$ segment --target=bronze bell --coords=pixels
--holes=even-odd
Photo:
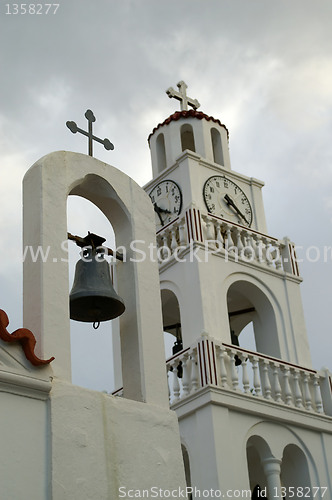
[[[76,266],[74,282],[70,294],[70,318],[77,321],[86,322],[97,323],[113,319],[121,315],[125,310],[125,306],[123,300],[118,296],[113,287],[111,278],[109,265],[101,252],[101,247],[95,244],[101,242],[92,238],[96,235],[89,234],[86,241],[93,244],[82,249],[82,258],[77,262]]]

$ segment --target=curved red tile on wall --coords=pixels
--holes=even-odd
[[[0,309],[0,337],[3,341],[8,342],[19,342],[21,345],[25,355],[32,365],[37,366],[42,366],[48,364],[56,358],[52,357],[47,360],[43,360],[37,357],[34,351],[36,343],[36,339],[33,333],[29,330],[25,328],[20,328],[16,330],[11,334],[6,330],[9,324],[9,320],[7,315],[4,311]]]

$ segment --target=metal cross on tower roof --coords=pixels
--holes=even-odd
[[[83,129],[79,128],[75,122],[71,121],[66,122],[67,127],[71,130],[72,133],[76,133],[78,132],[88,137],[89,138],[88,145],[88,154],[93,157],[93,140],[94,140],[104,145],[105,150],[113,150],[114,146],[107,138],[101,139],[97,137],[92,134],[92,123],[96,121],[96,118],[91,110],[86,110],[85,116],[88,121],[88,132],[84,131]]]
[[[174,98],[180,101],[181,107],[181,111],[186,110],[188,110],[188,105],[192,106],[195,111],[199,106],[200,108],[200,104],[197,99],[193,99],[187,96],[186,92],[187,86],[185,82],[184,81],[180,81],[177,85],[178,89],[179,87],[179,92],[174,90],[173,87],[167,88],[166,92],[169,97],[170,98]]]

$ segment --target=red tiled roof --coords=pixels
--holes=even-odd
[[[202,112],[192,109],[188,110],[178,111],[171,115],[165,120],[161,123],[156,126],[148,137],[148,142],[151,136],[161,127],[168,124],[172,121],[176,121],[182,118],[187,118],[192,117],[200,119],[205,119],[208,121],[213,121],[221,126],[225,129],[227,133],[227,137],[229,137],[229,132],[225,125],[221,123],[219,119],[216,119],[211,116],[209,116]]]

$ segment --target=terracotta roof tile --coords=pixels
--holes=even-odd
[[[187,118],[192,117],[200,119],[205,119],[208,121],[212,121],[218,124],[224,128],[227,132],[227,136],[229,139],[229,134],[228,130],[225,125],[221,123],[219,119],[216,119],[211,116],[209,116],[202,112],[192,109],[190,110],[178,111],[171,115],[161,123],[156,126],[148,137],[148,142],[152,135],[161,127],[168,124],[172,121],[176,121],[182,118]]]

